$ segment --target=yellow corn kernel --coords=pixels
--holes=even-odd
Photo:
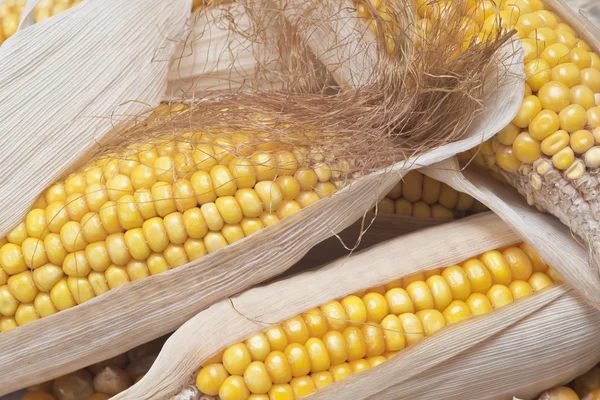
[[[83,235],[85,239],[88,243],[91,243],[100,241],[105,240],[108,235],[102,224],[99,214],[90,212],[83,216],[81,220],[82,230]]]
[[[24,259],[22,252],[22,248],[18,245],[11,243],[5,243],[0,249],[0,265],[6,273],[10,275],[14,275],[23,272],[27,270],[27,266]]]
[[[203,367],[196,376],[196,380],[195,382],[197,387],[204,395],[215,396],[219,394],[219,390],[222,385],[229,376],[229,374],[222,363],[215,363],[213,364],[209,364]]]
[[[47,264],[33,271],[33,280],[35,284],[38,289],[44,292],[49,292],[56,283],[62,278],[64,274],[62,269],[58,266],[51,264]]]
[[[284,384],[288,382],[292,379],[292,371],[286,355],[282,352],[278,350],[270,352],[265,361],[265,365],[270,377],[273,384]]]
[[[2,285],[4,286],[0,286],[0,314],[9,317],[14,316],[19,303],[11,293],[7,285]]]
[[[329,197],[330,196],[337,191],[337,189],[335,185],[331,182],[319,182],[314,189],[314,190],[319,196],[321,198]]]
[[[228,347],[223,354],[223,364],[225,368],[230,374],[235,375],[243,375],[244,371],[248,366],[252,362],[250,353],[247,348],[245,344],[241,343],[237,343]]]
[[[483,253],[480,258],[492,276],[492,280],[493,284],[498,284],[508,286],[512,280],[512,275],[510,267],[504,258],[502,254],[498,251],[494,250]]]
[[[343,307],[339,302],[335,301],[330,301],[320,307],[321,312],[327,317],[330,328],[337,331],[343,332],[348,325],[348,318]]]
[[[402,198],[395,201],[395,214],[399,215],[410,216],[413,214],[413,207],[411,203],[406,200]]]
[[[130,280],[128,276],[125,268],[113,264],[106,269],[105,274],[106,281],[110,289],[113,289],[124,284],[128,283]]]
[[[413,282],[420,281],[424,281],[425,277],[424,273],[420,272],[416,273],[415,273],[405,276],[403,279],[403,284],[404,288],[405,288]]]
[[[103,272],[99,272],[93,271],[88,275],[88,279],[94,291],[94,293],[98,296],[106,292],[110,289],[106,281],[106,278]]]
[[[459,300],[455,300],[443,311],[442,315],[443,314],[447,324],[452,324],[463,320],[471,316],[471,312],[469,308],[465,302]]]
[[[48,231],[55,233],[59,233],[61,229],[70,219],[69,215],[64,202],[54,202],[49,204],[45,212],[45,218],[48,224]]]
[[[560,126],[560,121],[559,117],[557,113],[551,110],[543,110],[534,118],[529,126],[529,132],[532,137],[537,140],[543,140],[551,134],[559,130]]]
[[[579,154],[583,154],[593,146],[595,142],[593,136],[591,132],[587,130],[580,130],[575,132],[571,135],[570,142],[570,146],[575,153]]]
[[[409,346],[421,340],[424,336],[424,330],[422,325],[419,319],[415,314],[411,313],[405,313],[398,316],[402,325],[402,330],[405,336],[406,344]]]
[[[481,293],[472,293],[469,297],[465,302],[470,311],[472,315],[478,315],[486,313],[492,310],[492,305],[486,295]]]
[[[511,270],[511,276],[513,280],[519,280],[526,281],[530,277],[533,272],[533,267],[527,255],[524,251],[517,247],[510,247],[505,249],[502,253]]]
[[[3,316],[5,317],[0,317],[0,332],[5,332],[12,329],[16,328],[18,326],[14,318]]]
[[[209,230],[215,232],[220,231],[223,227],[224,223],[225,223],[218,210],[215,203],[206,203],[201,206],[200,210],[204,220],[206,223]]]
[[[512,294],[506,285],[496,284],[488,291],[487,296],[494,309],[502,307],[512,302],[513,300]]]
[[[85,214],[90,211],[87,204],[85,200],[85,196],[79,193],[75,193],[68,196],[65,205],[68,214],[70,219],[74,221],[80,221]]]
[[[118,221],[117,213],[116,208],[116,202],[112,201],[107,201],[101,208],[99,213],[102,224],[107,233],[111,234],[116,233],[123,231],[123,229],[120,225]],[[62,235],[62,229],[65,229],[66,224],[61,230],[61,237]]]
[[[280,219],[283,219],[301,210],[302,208],[299,203],[293,200],[282,200],[279,206],[276,211],[277,214]]]
[[[67,254],[66,250],[62,244],[61,240],[59,235],[54,233],[48,235],[44,240],[44,245],[48,259],[52,263],[56,265],[62,265],[65,258]]]
[[[536,92],[545,84],[549,82],[551,78],[551,67],[549,63],[543,58],[548,49],[546,48],[542,54],[542,56],[531,61],[525,64],[526,81],[533,91]],[[555,54],[553,50],[551,54]]]
[[[543,110],[542,103],[538,97],[538,96],[532,95],[525,97],[515,118],[513,119],[512,124],[519,128],[527,128],[531,122],[534,117]],[[567,101],[569,97],[567,93]]]
[[[134,189],[132,184],[130,178],[126,176],[121,174],[117,174],[109,180],[106,185],[106,191],[110,200],[116,202],[122,197],[128,195],[133,195]],[[68,186],[66,186],[67,191],[68,195]],[[85,192],[77,192],[82,194]]]
[[[308,340],[310,336],[308,328],[305,323],[301,316],[296,316],[283,322],[281,325],[283,328],[290,343],[304,344]]]
[[[178,211],[182,213],[189,209],[195,207],[197,203],[194,190],[192,185],[190,181],[186,179],[181,179],[173,184],[173,191],[176,207]]]
[[[423,177],[422,189],[422,193],[421,197],[422,201],[430,205],[437,203],[440,197],[442,188],[442,183],[429,177],[425,175]]]
[[[310,377],[306,376],[298,377],[292,379],[290,383],[294,396],[294,398],[301,398],[307,396],[312,393],[316,390],[313,381]]]
[[[26,226],[24,222],[22,222],[16,227],[7,234],[6,238],[10,243],[15,244],[20,246],[24,240],[28,237],[29,237],[27,231]]]
[[[23,254],[23,258],[26,264],[30,269],[34,269],[39,267],[47,263],[48,259],[46,255],[46,251],[44,246],[44,242],[38,239],[32,238],[28,238],[23,241],[21,248]]]
[[[33,209],[26,215],[25,224],[27,234],[31,237],[43,239],[49,232],[47,226],[45,214],[45,210],[41,209]]]
[[[346,361],[348,357],[348,347],[345,338],[343,334],[337,331],[329,331],[324,335],[322,340],[328,352],[330,359],[332,365],[338,364]]]
[[[565,85],[569,88],[571,88],[580,84],[582,80],[581,73],[579,68],[576,64],[572,63],[563,63],[565,64],[560,64],[552,68],[552,81],[560,82]]]
[[[377,212],[383,214],[393,214],[395,211],[395,203],[391,198],[385,197],[377,204]]]
[[[258,196],[261,200],[263,204],[265,211],[269,212],[273,212],[278,209],[283,200],[283,195],[280,188],[275,182],[269,181],[261,181],[256,184],[255,189]]]
[[[426,282],[433,297],[434,307],[429,307],[442,311],[448,306],[453,299],[453,294],[451,288],[443,277],[439,275],[433,275],[428,278]],[[399,311],[403,312],[414,312],[414,308]]]
[[[250,392],[257,394],[263,394],[268,393],[272,386],[272,383],[265,366],[262,362],[258,361],[254,361],[247,367],[243,375],[246,386]]]
[[[190,180],[194,193],[196,197],[196,201],[201,205],[208,203],[214,202],[216,200],[217,196],[212,179],[209,173],[205,171],[197,171],[191,176]]]
[[[517,159],[524,163],[531,164],[535,161],[540,158],[542,152],[540,142],[532,137],[528,132],[521,132],[515,139],[512,145],[513,152]]]
[[[553,284],[552,280],[543,272],[537,272],[532,274],[528,281],[529,284],[532,288],[534,292],[539,291]]]
[[[404,289],[400,288],[393,288],[386,292],[385,296],[389,306],[390,312],[397,315],[405,313],[414,313],[415,309],[411,299],[408,293]]]
[[[244,342],[250,354],[253,361],[260,361],[264,362],[271,350],[271,345],[270,347],[269,341],[264,333],[259,333],[249,338]]]
[[[34,305],[35,309],[39,316],[43,318],[54,314],[58,312],[57,308],[53,304],[49,294],[45,293],[38,293],[34,301]]]
[[[465,272],[461,267],[457,266],[453,266],[445,269],[442,273],[443,278],[445,279],[449,286],[451,290],[453,295],[453,299],[462,301],[466,300],[472,291],[470,282]]]
[[[353,373],[358,373],[370,368],[371,367],[369,363],[364,359],[359,359],[357,360],[353,360],[348,363]]]
[[[363,325],[361,329],[365,340],[366,348],[366,357],[369,357],[381,355],[385,350],[385,342],[384,333],[379,324],[372,322]]]
[[[406,288],[406,290],[410,297],[417,311],[434,308],[435,304],[434,297],[428,286],[426,282],[420,281],[416,281],[409,284]]]
[[[471,284],[472,291],[475,293],[486,293],[492,285],[493,283],[492,275],[481,261],[477,259],[470,259],[464,263],[462,267]]]
[[[246,399],[251,395],[245,383],[243,378],[240,376],[230,376],[225,379],[219,390],[219,398],[222,400],[237,400]]]
[[[581,106],[583,109],[588,110],[596,106],[596,101],[594,92],[588,87],[584,85],[578,85],[570,88],[570,101],[572,104]],[[580,120],[585,118],[577,114],[576,115]],[[576,121],[580,124],[582,122]]]
[[[528,35],[534,30],[545,26],[545,22],[542,17],[535,13],[521,13],[520,18],[517,13],[518,21],[515,26],[520,29],[524,34],[524,35]]]
[[[310,359],[311,372],[316,373],[328,370],[331,365],[331,361],[325,345],[321,339],[315,338],[311,338],[305,343],[306,350]]]
[[[431,216],[431,209],[429,205],[421,201],[414,203],[412,209],[413,216],[417,218],[430,218]]]
[[[347,360],[350,361],[356,360],[364,358],[367,353],[367,346],[365,336],[360,327],[351,326],[346,328],[343,332],[343,337],[346,344],[347,356]]]
[[[423,175],[417,171],[411,170],[403,178],[403,198],[410,202],[414,203],[420,200],[422,195],[423,187]]]
[[[588,125],[593,129],[600,127],[600,107],[593,107],[587,110],[588,121]]]
[[[57,183],[50,186],[45,192],[45,198],[48,205],[55,202],[65,202],[67,194],[66,195],[65,187],[63,183]]]
[[[497,134],[496,136],[501,144],[505,146],[511,146],[514,140],[520,132],[518,127],[511,123]]]
[[[79,222],[69,221],[61,228],[60,235],[61,241],[65,249],[69,252],[73,252],[77,251],[84,250],[88,243],[87,242],[82,232],[81,226]]]
[[[549,156],[553,156],[561,150],[568,146],[570,141],[570,137],[568,133],[564,130],[560,130],[545,138],[541,143],[541,148],[543,153]]]
[[[573,150],[570,147],[566,147],[555,154],[552,158],[552,163],[557,169],[564,170],[568,169],[573,163],[575,158]]]
[[[279,325],[277,325],[268,329],[265,333],[272,351],[283,351],[288,346],[289,342],[284,329]]]
[[[38,289],[35,284],[33,277],[32,271],[26,271],[9,277],[7,283],[8,289],[15,299],[22,303],[32,303],[38,293]]]
[[[380,309],[387,309],[389,313],[389,307],[385,299],[386,304],[384,308],[379,302],[380,299],[372,294],[371,296],[367,297],[367,300],[371,302],[372,310],[368,311],[367,306],[368,302],[365,302],[359,297],[352,295],[344,297],[340,302],[344,309],[350,325],[359,326],[363,323],[367,322],[367,318],[369,313],[373,318],[373,314],[377,314],[375,308],[380,306]]]
[[[387,195],[387,197],[392,198],[390,199],[396,200],[402,196],[402,181],[400,181],[393,187]]]
[[[495,155],[496,159],[496,163],[503,169],[508,172],[516,172],[520,166],[520,162],[514,153],[512,147],[504,146],[500,146],[497,151]]]
[[[95,294],[91,285],[87,278],[81,278],[69,276],[67,279],[67,284],[72,295],[77,304],[80,304],[89,300],[95,297]]]
[[[587,115],[585,109],[581,105],[577,104],[573,104],[563,109],[559,114],[560,128],[568,132],[574,132],[583,129],[587,123]],[[593,137],[592,142],[593,144]]]
[[[416,315],[419,319],[423,327],[424,332],[426,336],[431,335],[446,325],[445,317],[440,311],[433,309],[429,309],[427,310],[422,310],[416,313]]]
[[[90,268],[95,271],[102,272],[106,270],[110,266],[111,262],[105,242],[104,241],[92,243],[86,246],[85,253],[85,258],[88,263]]]
[[[322,389],[330,384],[334,383],[333,377],[331,373],[328,371],[323,371],[321,372],[313,373],[312,372],[311,377],[315,386],[316,390]]]
[[[130,260],[125,267],[128,277],[132,281],[144,278],[150,276],[150,272],[145,262],[136,260]]]
[[[79,174],[73,174],[65,180],[65,191],[67,195],[70,195],[76,193],[84,194],[85,192],[86,184],[85,177]]]
[[[77,304],[76,303],[71,294],[69,290],[66,278],[62,278],[59,282],[57,282],[51,290],[50,295],[52,302],[56,308],[60,311],[73,307]]]
[[[363,296],[362,300],[365,306],[367,315],[367,322],[371,322],[378,323],[382,321],[385,316],[389,314],[389,307],[387,302],[384,296],[378,293],[371,292]]]
[[[510,290],[514,300],[527,296],[533,293],[533,288],[525,281],[521,281],[517,280],[512,282],[509,286],[509,290]]]
[[[16,310],[14,319],[19,326],[21,326],[34,321],[40,318],[33,304],[20,304]]]
[[[131,258],[131,256],[127,248],[124,235],[123,233],[116,233],[108,236],[105,241],[106,247],[110,258],[112,262],[117,265],[122,266],[126,264]]]

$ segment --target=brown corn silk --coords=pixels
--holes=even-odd
[[[558,216],[560,220],[552,216],[537,213],[507,187],[497,182],[492,182],[489,172],[478,172],[481,168],[469,164],[461,175],[458,163],[448,161],[427,169],[427,174],[433,178],[443,181],[458,190],[463,191],[473,196],[499,215],[528,242],[538,250],[544,260],[554,266],[568,283],[577,289],[589,301],[597,307],[600,303],[600,279],[598,275],[598,249],[599,239],[595,217],[580,213],[584,206],[592,206],[598,201],[593,197],[584,201],[583,190],[588,191],[585,180],[592,184],[598,172],[593,169],[578,183],[567,182],[564,177],[555,185],[545,183],[540,191],[534,190],[528,178],[519,173],[503,173],[504,179],[519,190],[527,199],[530,204],[545,212]],[[600,30],[575,12],[563,0],[545,0],[544,4],[559,15],[564,21],[577,30],[581,37],[599,50]],[[573,213],[577,214],[575,218],[570,218]],[[589,174],[593,174],[591,181]],[[576,186],[582,184],[581,189]]]
[[[382,365],[354,375],[318,391],[307,398],[322,399],[397,399],[402,398],[447,399],[502,399],[513,395],[530,398],[552,385],[575,377],[593,366],[600,356],[597,345],[600,316],[574,291],[559,284],[482,316],[474,317],[453,326],[448,327],[400,352]],[[397,238],[327,264],[319,269],[253,289],[212,306],[183,325],[167,342],[149,373],[136,385],[114,398],[119,400],[145,398],[162,399],[177,398],[177,394],[194,392],[188,388],[201,364],[224,348],[297,314],[365,288],[378,286],[404,275],[454,264],[488,250],[520,242],[520,238],[494,214],[482,214]],[[474,369],[478,379],[472,379]],[[540,357],[543,353],[553,357]]]
[[[136,32],[126,19],[148,10],[145,1],[110,7],[96,0],[89,0],[74,9],[20,31],[0,49],[0,85],[21,95],[6,99],[0,107],[6,117],[0,123],[0,129],[6,133],[0,141],[9,152],[0,157],[0,170],[5,178],[0,189],[0,230],[3,234],[19,222],[36,195],[80,160],[89,160],[90,154],[106,155],[134,143],[152,143],[155,139],[199,144],[189,131],[222,138],[224,150],[244,155],[244,147],[233,140],[241,134],[251,144],[273,142],[297,148],[308,145],[315,155],[337,160],[358,160],[342,171],[353,183],[333,196],[222,250],[172,271],[123,286],[80,305],[4,333],[0,341],[0,394],[68,373],[170,332],[201,310],[215,302],[285,271],[313,246],[349,226],[374,205],[410,168],[433,163],[474,146],[485,138],[490,119],[496,122],[495,132],[508,123],[518,109],[514,99],[522,97],[518,76],[523,73],[518,62],[501,63],[509,58],[522,56],[517,52],[478,47],[455,59],[411,51],[405,60],[400,53],[392,64],[380,65],[367,84],[339,94],[330,94],[332,87],[325,82],[314,95],[316,70],[301,59],[308,49],[297,36],[288,36],[297,50],[285,64],[293,68],[280,75],[283,82],[291,82],[287,90],[240,93],[210,93],[184,113],[176,114],[154,126],[141,123],[140,112],[161,99],[167,64],[172,55],[175,33],[183,30],[184,40],[191,25],[183,25],[183,18],[167,19],[176,7],[173,2],[156,1],[157,20],[164,18],[174,25],[172,36],[154,32],[157,42],[136,44]],[[122,25],[109,34],[131,45],[130,58],[93,63],[94,57],[102,57],[102,47],[91,39],[95,22],[86,23],[101,10]],[[76,36],[86,51],[76,55],[64,50],[52,58],[52,67],[42,59],[43,86],[37,76],[15,80],[25,63],[51,49],[63,49],[68,33]],[[128,72],[139,51],[151,70],[142,84]],[[32,136],[24,136],[23,93],[27,93],[27,111],[39,113],[40,118],[27,126]],[[81,85],[91,89],[75,97],[65,94],[75,92]],[[112,95],[97,104],[96,91]],[[36,92],[26,84],[42,85],[43,90]],[[99,149],[91,138],[104,138]],[[464,113],[466,103],[477,116]],[[33,54],[18,51],[29,45]],[[71,64],[81,68],[69,75]],[[188,14],[191,4],[181,1]],[[449,38],[441,35],[439,47]],[[95,79],[108,71],[107,79]],[[143,27],[153,26],[145,19]]]

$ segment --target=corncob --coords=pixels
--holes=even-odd
[[[313,169],[306,166],[307,155],[302,149],[271,143],[260,143],[254,148],[244,144],[247,156],[237,157],[229,151],[238,145],[216,135],[196,133],[176,141],[172,138],[154,139],[153,143],[133,143],[123,153],[103,156],[51,186],[42,194],[24,220],[0,241],[0,332],[5,331],[75,306],[129,282],[167,271],[216,251],[297,212],[336,191],[331,179],[340,174],[324,162],[315,163]],[[246,144],[244,134],[234,139]],[[166,109],[160,108],[156,117],[161,118]],[[170,112],[182,111],[181,106],[175,106]]]
[[[298,399],[332,383],[382,363],[404,349],[445,327],[473,316],[487,313],[547,287],[558,281],[556,273],[542,262],[535,250],[525,244],[483,253],[480,257],[467,260],[460,265],[409,275],[386,284],[344,297],[303,313],[233,345],[206,361],[196,376],[196,386],[203,395],[219,396],[219,400]]]
[[[559,386],[546,391],[540,396],[538,400],[600,400],[600,368],[596,366],[584,374],[576,378],[566,386]]]
[[[481,40],[500,31],[514,29],[523,46],[526,78],[524,98],[519,111],[512,123],[478,148],[460,157],[465,163],[473,157],[476,163],[491,169],[493,175],[507,181],[541,211],[552,213],[588,243],[595,243],[599,237],[600,203],[596,199],[598,188],[598,168],[600,164],[600,55],[555,13],[547,9],[542,0],[507,0],[499,2],[497,6],[490,0],[471,2],[463,22],[472,28],[464,43]],[[456,3],[447,1],[436,3],[418,1],[419,20],[416,26],[424,36],[430,24],[438,23],[446,7],[451,7]],[[598,260],[600,250],[593,248],[594,259]]]
[[[485,206],[467,194],[455,190],[449,186],[433,179],[413,169],[405,175],[402,181],[397,184],[378,205],[377,212],[422,218],[450,219],[458,218],[487,210]]]
[[[21,400],[107,400],[111,397],[125,390],[141,379],[150,368],[166,339],[162,338],[133,349],[128,352],[48,382],[28,388]]]

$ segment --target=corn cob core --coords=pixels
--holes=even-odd
[[[472,316],[489,312],[549,286],[558,279],[555,272],[545,265],[530,246],[523,244],[485,253],[456,266],[409,275],[386,284],[344,297],[307,311],[246,340],[228,347],[221,353],[206,361],[196,376],[196,385],[203,394],[226,400],[265,399],[276,400],[298,399],[341,379],[382,363],[404,349],[443,328]]]
[[[111,154],[91,163],[46,190],[23,221],[0,241],[0,332],[72,307],[128,282],[164,272],[216,251],[297,212],[336,191],[336,187],[330,180],[339,173],[321,162],[308,169],[304,152],[273,143],[261,143],[252,148],[243,134],[238,138],[249,156],[236,157],[231,152],[239,146],[215,135],[190,134],[177,141],[157,140],[152,144],[133,143],[123,154]]]
[[[42,384],[29,387],[27,392],[22,396],[22,400],[107,400],[111,397],[125,390],[147,373],[158,354],[164,342],[163,337],[138,347],[120,355],[99,363],[94,364],[86,368]]]
[[[417,171],[411,170],[387,195],[378,205],[377,212],[385,214],[392,214],[422,218],[450,219],[459,218],[486,210],[485,206],[467,194],[459,192],[447,185],[431,178]]]
[[[22,11],[26,4],[26,0],[7,0],[2,4],[0,4],[0,45],[15,33],[18,27]],[[40,0],[34,9],[34,16],[35,22],[39,22],[56,15],[82,2],[84,0]],[[198,12],[202,6],[203,0],[194,0],[192,6],[192,12]]]

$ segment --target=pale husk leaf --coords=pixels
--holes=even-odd
[[[486,81],[492,86],[493,95],[486,97],[484,111],[470,128],[463,139],[445,145],[425,154],[363,177],[330,198],[326,198],[282,221],[221,250],[176,269],[119,287],[78,306],[2,334],[0,342],[0,394],[53,378],[116,355],[174,330],[194,315],[214,303],[282,273],[299,260],[315,245],[348,227],[375,205],[401,178],[409,169],[438,162],[473,147],[510,122],[518,110],[519,100],[522,96],[522,63],[518,62],[523,55],[507,45],[497,57],[506,61],[507,52],[517,60],[491,74]],[[19,206],[0,198],[0,203],[8,205],[1,212],[21,210]],[[64,152],[74,156],[82,142],[65,147]],[[37,24],[22,32],[35,31]],[[17,371],[12,367],[16,362],[21,366]]]
[[[279,69],[279,56],[276,49],[266,43],[260,43],[253,41],[250,34],[243,34],[252,29],[249,16],[242,4],[234,3],[211,7],[191,17],[189,23],[193,28],[184,42],[179,43],[168,76],[169,82],[163,100],[169,102],[194,101],[198,93],[206,96],[206,92],[223,90],[235,92],[241,90],[248,91],[258,89],[257,78],[262,64],[273,70]],[[281,82],[270,82],[266,79],[260,79],[260,89],[282,88]],[[280,26],[276,22],[269,28],[275,36],[280,33]]]
[[[0,146],[3,150],[0,156],[0,237],[4,235],[22,220],[35,198],[43,189],[56,180],[88,150],[93,150],[95,142],[120,125],[124,116],[137,116],[157,106],[164,92],[169,62],[183,29],[191,7],[191,0],[135,0],[124,2],[117,0],[86,0],[83,4],[18,32],[0,46],[0,113],[4,116],[0,122]]]
[[[538,212],[535,208],[529,206],[523,198],[513,189],[493,179],[487,171],[478,171],[474,168],[468,168],[461,172],[456,159],[450,159],[422,170],[426,175],[443,182],[457,190],[467,193],[484,204],[498,215],[528,243],[538,251],[545,262],[557,270],[565,281],[583,295],[586,299],[597,307],[600,305],[600,279],[596,270],[589,266],[589,253],[572,235],[568,227],[562,224],[558,219],[551,215]]]
[[[446,329],[408,349],[384,364],[321,390],[309,397],[317,399],[413,399],[462,399],[466,398],[499,399],[515,394],[530,397],[547,387],[584,371],[600,359],[600,351],[593,341],[599,339],[600,315],[565,286],[560,285],[517,302],[483,317],[477,317]],[[191,383],[193,375],[204,361],[225,347],[311,308],[359,290],[380,285],[407,274],[455,264],[484,251],[518,242],[519,238],[494,214],[485,214],[468,218],[394,239],[312,271],[245,292],[236,297],[217,303],[190,320],[177,331],[166,344],[151,370],[138,384],[118,395],[114,399],[169,399]]]

